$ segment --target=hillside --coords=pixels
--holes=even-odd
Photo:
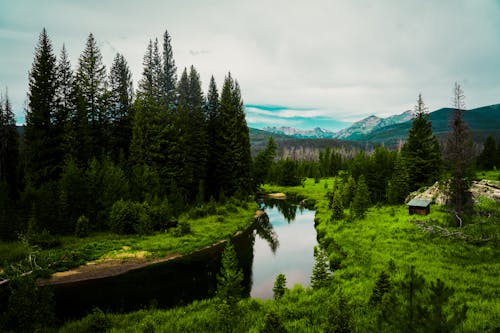
[[[372,115],[359,121],[355,123],[349,127],[338,132],[334,137],[338,139],[349,140],[364,140],[365,136],[379,129],[389,126],[406,122],[412,120],[414,116],[414,111],[409,110],[400,114],[392,116],[385,118],[380,118],[374,115]]]
[[[463,117],[470,127],[473,137],[476,142],[483,142],[488,135],[493,135],[497,140],[500,136],[500,104],[482,107],[465,111]],[[395,146],[400,140],[405,139],[412,124],[411,120],[403,123],[390,125],[376,129],[372,132],[358,139],[378,144],[382,143],[388,147]],[[429,119],[432,123],[432,128],[435,135],[440,139],[444,139],[449,130],[449,120],[453,112],[452,108],[443,108],[429,113]]]

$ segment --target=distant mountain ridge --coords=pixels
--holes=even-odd
[[[338,132],[335,132],[317,127],[317,128],[306,130],[297,129],[292,127],[266,127],[261,130],[275,134],[284,135],[296,138],[330,138],[346,140],[360,140],[366,135],[371,133],[375,130],[387,126],[404,122],[413,119],[415,113],[411,109],[400,114],[391,116],[386,118],[382,118],[372,115],[354,123],[349,127]]]
[[[324,139],[354,141],[358,144],[362,142],[373,144],[382,144],[388,147],[395,147],[407,138],[408,132],[412,125],[412,120],[415,115],[414,111],[409,110],[399,114],[385,118],[381,118],[373,115],[354,123],[347,128],[335,133],[334,132],[318,128],[311,130],[300,130],[289,127],[266,127],[261,133],[267,133],[266,136],[280,136],[282,141],[288,139]],[[500,104],[495,104],[464,111],[463,117],[469,127],[474,140],[478,143],[483,143],[487,136],[492,135],[496,140],[500,139]],[[450,118],[454,110],[450,108],[442,108],[429,113],[429,119],[432,123],[433,134],[443,141],[450,129],[449,124]]]
[[[372,115],[357,122],[356,121],[353,125],[336,133],[335,138],[339,139],[348,140],[362,140],[364,136],[371,133],[377,129],[392,125],[402,123],[413,119],[415,115],[415,111],[409,110],[400,114],[391,116],[386,118],[382,118]]]
[[[266,127],[261,130],[276,134],[285,135],[297,138],[334,138],[335,132],[324,129],[318,127],[313,129],[305,130],[298,129],[291,127],[282,126],[280,127]]]

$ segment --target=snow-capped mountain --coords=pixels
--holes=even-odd
[[[334,132],[324,129],[318,127],[313,129],[308,130],[304,130],[298,129],[291,127],[287,127],[281,126],[283,127],[266,127],[261,129],[268,132],[290,136],[300,138],[333,138],[335,134]]]
[[[347,140],[355,140],[360,139],[364,136],[380,128],[391,125],[396,124],[402,123],[410,120],[414,118],[415,114],[411,109],[400,114],[391,116],[386,118],[382,118],[372,115],[359,121],[354,123],[349,127],[338,132],[334,137],[335,138]]]

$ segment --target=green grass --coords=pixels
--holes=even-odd
[[[374,331],[372,309],[367,304],[379,272],[389,269],[389,261],[393,262],[395,267],[391,272],[391,281],[401,281],[411,265],[430,283],[440,279],[455,291],[448,305],[448,311],[464,304],[468,306],[467,319],[456,331],[461,332],[494,332],[500,321],[500,248],[496,240],[478,243],[425,231],[415,225],[412,221],[420,220],[428,225],[444,227],[453,232],[461,232],[467,234],[469,225],[461,229],[449,226],[448,217],[438,206],[431,206],[431,214],[424,216],[409,216],[406,205],[372,207],[363,220],[331,222],[325,194],[333,185],[333,179],[324,179],[317,183],[308,178],[303,186],[291,187],[265,186],[261,189],[266,192],[282,192],[312,199],[315,203],[317,230],[320,241],[326,248],[332,261],[338,262],[340,269],[335,271],[331,287],[318,290],[305,289],[296,287],[286,293],[281,300],[263,302],[251,299],[242,300],[238,307],[238,313],[232,316],[235,331],[259,332],[263,327],[266,316],[271,310],[277,314],[289,332],[319,332],[328,331],[328,325],[337,320],[334,310],[340,291],[346,297],[353,324],[352,332]],[[210,332],[218,330],[218,323],[221,319],[216,301],[212,299],[169,310],[144,310],[123,315],[111,314],[104,315],[114,332],[140,332],[149,327],[163,332],[188,331]],[[83,332],[99,318],[90,316],[62,327],[62,332]],[[498,229],[497,221],[490,220],[491,227]],[[485,205],[493,205],[489,201]]]
[[[488,171],[480,171],[476,172],[476,178],[479,179],[484,179],[496,181],[500,181],[500,170],[490,170]]]
[[[81,238],[73,236],[62,236],[58,237],[61,243],[59,247],[53,249],[41,250],[32,247],[21,241],[9,242],[0,242],[0,273],[6,267],[18,266],[22,270],[30,270],[26,259],[30,253],[35,255],[38,265],[49,268],[48,272],[61,271],[84,264],[90,261],[105,259],[123,259],[140,257],[153,258],[160,258],[172,254],[186,254],[210,245],[248,227],[253,220],[257,206],[251,203],[238,206],[230,203],[218,208],[214,215],[209,215],[201,218],[191,219],[185,215],[180,217],[180,223],[188,222],[191,229],[190,233],[180,236],[175,232],[175,227],[166,232],[158,232],[152,235],[122,235],[106,232],[93,234],[87,237]]]

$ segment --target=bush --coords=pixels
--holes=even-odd
[[[177,226],[173,231],[174,236],[179,237],[186,235],[190,233],[191,233],[191,228],[189,222],[186,220],[180,220]]]
[[[109,224],[111,231],[121,234],[128,234],[137,233],[144,234],[151,233],[154,228],[152,221],[148,213],[147,204],[129,201],[119,200],[113,204],[110,214],[109,220]]]
[[[33,232],[28,236],[30,244],[36,246],[40,247],[42,249],[50,249],[55,248],[61,245],[61,241],[56,237],[51,234],[48,230],[44,229],[43,231],[39,233]]]
[[[88,236],[90,231],[90,223],[88,218],[84,215],[83,215],[78,218],[78,219],[76,223],[75,232],[75,236],[82,238]]]

